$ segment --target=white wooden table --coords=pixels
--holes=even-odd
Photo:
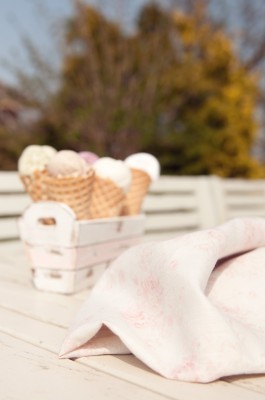
[[[31,284],[29,268],[20,242],[7,242],[0,244],[0,358],[1,365],[0,382],[0,400],[23,399],[45,400],[102,399],[128,400],[142,399],[147,400],[172,399],[221,400],[225,399],[242,400],[265,399],[265,375],[255,376],[236,377],[221,380],[208,384],[193,384],[164,379],[149,369],[132,355],[122,356],[102,356],[83,358],[75,361],[59,359],[58,353],[67,329],[84,299],[89,293],[85,292],[69,296],[53,294],[37,291]]]

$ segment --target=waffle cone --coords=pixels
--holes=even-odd
[[[131,168],[132,177],[132,181],[130,189],[126,196],[126,198],[123,210],[123,215],[138,215],[141,211],[142,203],[151,183],[151,179],[149,175],[143,171],[138,169]]]
[[[47,189],[45,182],[46,174],[47,176],[47,170],[39,171],[36,170],[32,175],[20,175],[20,178],[24,186],[26,191],[29,195],[33,201],[43,201],[48,200],[48,196]]]
[[[94,219],[99,218],[108,218],[118,216],[120,215],[124,204],[125,196],[123,190],[116,186],[111,180],[107,179],[102,179],[96,176],[94,184],[92,197],[90,209],[90,218]]]
[[[94,180],[94,172],[92,171],[85,176],[75,177],[54,177],[47,174],[45,181],[47,187],[49,199],[50,200],[61,202],[66,204],[73,209],[75,213],[78,220],[83,220],[89,218],[89,210],[91,199]]]

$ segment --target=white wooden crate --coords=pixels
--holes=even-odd
[[[24,244],[32,272],[33,282],[38,289],[61,293],[70,294],[84,289],[93,285],[111,261],[127,248],[138,243],[143,235],[145,219],[144,215],[111,218],[82,221],[77,221],[73,212],[67,205],[56,202],[38,202],[30,205],[24,212],[19,220],[19,226],[20,236]],[[48,225],[42,222],[51,218],[55,224]]]

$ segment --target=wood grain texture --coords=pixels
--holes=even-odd
[[[67,360],[60,360],[52,353],[13,337],[0,333],[1,361],[4,365],[4,370],[0,376],[1,397],[4,399],[36,399],[40,400],[55,399],[67,399],[71,400],[75,398],[82,399],[92,398],[95,399],[118,399],[123,400],[144,399],[148,398],[150,391],[90,367]],[[152,393],[152,399],[156,400],[160,400],[164,397],[156,393]]]
[[[68,328],[84,300],[89,295],[89,291],[85,291],[76,295],[68,296],[47,293],[36,290],[28,279],[28,267],[21,243],[9,243],[0,245],[0,348],[2,367],[0,381],[1,393],[0,398],[20,399],[22,398],[48,400],[55,398],[73,399],[75,395],[81,399],[85,398],[102,399],[148,399],[152,400],[169,399],[189,400],[195,398],[199,400],[223,400],[224,398],[236,400],[257,400],[264,399],[265,393],[265,376],[249,376],[233,377],[207,384],[192,384],[165,379],[153,372],[132,355],[116,356],[105,356],[82,358],[74,362],[67,360],[58,360],[58,353],[62,342]]]

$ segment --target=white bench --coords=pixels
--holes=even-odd
[[[265,217],[265,180],[225,179],[213,176],[210,176],[210,185],[211,195],[217,222],[220,223],[236,217]]]
[[[225,179],[213,176],[207,176],[189,177],[163,176],[152,185],[143,205],[143,209],[147,217],[145,237],[149,240],[166,238],[185,233],[214,226],[234,217],[245,216],[258,216],[265,217],[265,180]],[[0,172],[0,241],[18,239],[18,229],[17,220],[30,201],[16,172]]]
[[[147,215],[146,226],[146,237],[151,239],[167,237],[172,235],[206,227],[212,224],[214,218],[209,188],[209,181],[207,177],[170,177],[162,176],[151,188],[149,193],[144,202],[144,211]],[[18,231],[17,220],[25,208],[29,205],[31,201],[29,197],[25,192],[22,184],[16,172],[0,172],[0,240],[10,240],[18,238]]]
[[[215,212],[215,207],[212,201],[209,178],[205,176],[195,177],[180,177],[162,176],[159,180],[152,185],[143,205],[143,209],[147,216],[146,225],[146,235],[148,239],[167,238],[171,236],[189,232],[194,230],[203,229],[215,225],[217,222]]]
[[[17,220],[26,207],[30,204],[29,196],[25,193],[24,188],[16,172],[0,172],[0,241],[7,240],[11,240],[18,239],[18,231]]]

